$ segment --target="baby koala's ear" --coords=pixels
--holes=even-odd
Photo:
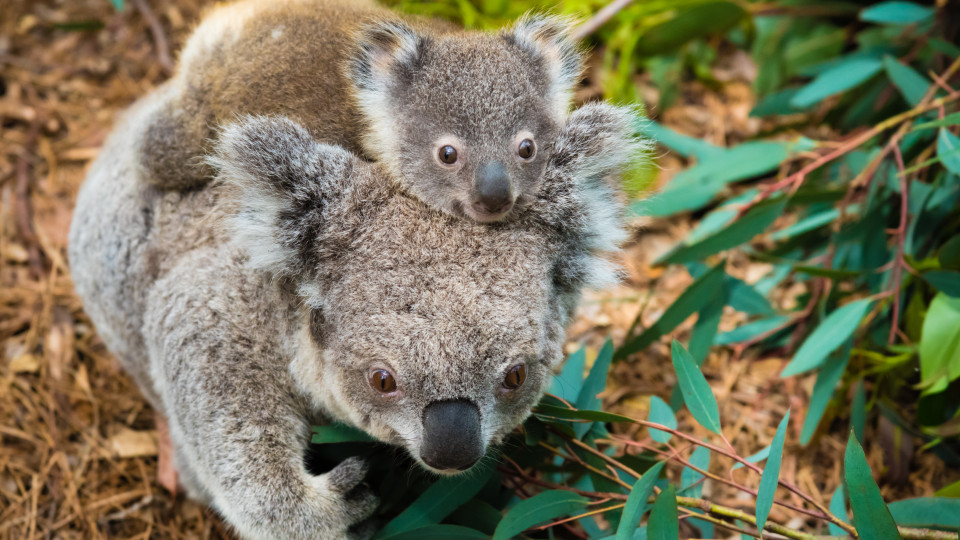
[[[564,124],[554,146],[548,166],[548,174],[572,178],[580,182],[599,179],[609,179],[617,176],[637,161],[644,158],[643,151],[649,147],[649,142],[637,136],[637,124],[641,118],[635,108],[611,105],[603,102],[586,104],[574,112]],[[619,188],[619,183],[613,183],[610,187]]]
[[[527,15],[520,19],[516,23],[501,34],[507,42],[519,48],[529,56],[532,62],[540,64],[543,69],[537,82],[552,104],[557,118],[561,120],[568,116],[574,88],[581,80],[583,68],[583,53],[571,36],[574,23],[573,19],[556,16],[540,15]]]
[[[319,143],[301,126],[289,119],[281,117],[247,117],[222,129],[218,138],[215,155],[209,161],[218,171],[218,180],[229,187],[227,198],[232,206],[227,214],[226,225],[234,242],[247,252],[251,266],[278,276],[309,276],[316,272],[317,242],[326,222],[324,211],[343,197],[359,159],[343,148]]]

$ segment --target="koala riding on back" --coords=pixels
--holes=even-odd
[[[441,21],[399,16],[368,1],[335,2],[331,0],[250,0],[215,8],[187,42],[176,74],[154,98],[158,103],[137,149],[153,183],[162,187],[189,187],[210,180],[214,171],[203,161],[217,126],[242,114],[265,115],[282,114],[300,123],[318,141],[339,145],[366,158],[379,161],[414,194],[437,209],[484,223],[509,218],[533,199],[561,124],[569,114],[573,87],[581,78],[582,56],[568,36],[568,21],[554,17],[529,17],[498,33],[468,32]]]

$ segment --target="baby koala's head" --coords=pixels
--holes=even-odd
[[[605,257],[624,237],[615,189],[607,181],[635,158],[639,143],[633,136],[633,112],[599,103],[577,110],[559,131],[553,152],[543,167],[545,179],[513,220],[487,225],[451,216],[421,202],[379,164],[365,162],[341,148],[317,143],[304,129],[284,118],[250,118],[221,132],[217,164],[235,207],[228,217],[234,240],[248,255],[252,267],[279,277],[300,299],[303,321],[299,342],[290,346],[292,376],[317,405],[336,418],[360,427],[380,440],[403,446],[417,462],[442,475],[467,470],[526,418],[552,380],[552,370],[563,357],[564,329],[584,287],[613,280],[616,272]]]
[[[420,198],[435,208],[480,222],[498,221],[519,214],[519,209],[533,201],[563,121],[569,114],[572,91],[582,73],[582,56],[568,35],[569,21],[551,17],[528,17],[498,34],[474,32],[422,33],[401,22],[389,21],[364,27],[356,36],[356,49],[347,65],[347,77],[352,81],[354,97],[367,124],[363,147]]]

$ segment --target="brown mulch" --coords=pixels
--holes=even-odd
[[[152,411],[101,343],[73,292],[64,251],[75,195],[89,165],[121,110],[167,78],[158,37],[167,39],[174,53],[200,15],[200,1],[176,0],[151,2],[154,21],[144,16],[142,0],[128,1],[126,11],[117,14],[107,0],[65,1],[4,0],[0,5],[0,539],[65,538],[230,538],[229,533],[213,512],[162,490],[156,481],[156,439]],[[777,423],[789,406],[795,416],[781,475],[826,501],[838,482],[847,426],[841,419],[804,450],[796,442],[813,379],[779,380],[783,359],[733,359],[725,352],[714,352],[704,367],[719,400],[727,434],[744,456],[769,443]],[[688,218],[642,223],[623,260],[629,277],[621,287],[588,295],[570,334],[571,348],[585,341],[594,353],[607,335],[619,343],[642,307],[641,325],[650,325],[692,279],[681,269],[651,268],[652,261],[693,228]],[[735,55],[718,69],[719,91],[692,84],[685,86],[681,103],[662,113],[661,120],[679,130],[721,144],[740,141],[763,127],[747,116],[754,99],[750,89],[751,67],[747,59]],[[667,398],[676,381],[668,357],[668,341],[660,342],[634,361],[616,366],[605,398],[610,410],[645,418],[652,393]],[[959,475],[927,452],[915,451],[907,483],[881,485],[887,500],[928,494]],[[706,492],[717,501],[750,509],[752,501],[708,482]],[[768,268],[736,259],[729,271],[752,282]],[[673,175],[683,164],[669,156],[660,161],[663,179]],[[883,457],[878,445],[867,445],[874,471],[884,471]],[[803,289],[788,286],[774,296],[788,306]],[[680,428],[706,436],[683,415]],[[722,323],[727,330],[738,322],[738,315],[730,311]],[[730,465],[714,460],[710,470],[725,475]],[[758,479],[740,471],[736,479],[755,487]],[[641,78],[644,95],[656,102],[655,91]],[[691,320],[674,334],[686,339]],[[150,22],[159,23],[163,33],[151,32]]]

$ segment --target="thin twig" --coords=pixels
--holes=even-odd
[[[900,221],[896,233],[896,250],[895,261],[891,275],[893,291],[893,306],[891,328],[887,343],[892,346],[896,340],[900,311],[900,296],[902,284],[902,270],[905,264],[903,260],[907,230],[908,214],[908,188],[907,175],[899,174],[901,193]],[[898,169],[902,173],[905,168],[902,154],[899,145],[894,145],[893,149]]]
[[[44,273],[44,259],[39,240],[34,229],[32,205],[30,199],[32,166],[30,156],[37,144],[42,123],[39,113],[31,123],[25,144],[17,157],[14,213],[18,235],[24,242],[28,257],[30,272],[36,278],[41,278]]]
[[[169,50],[168,40],[161,24],[150,8],[145,0],[131,0],[148,25],[156,48],[158,64],[161,66],[166,75],[172,75],[174,71],[174,67]]]
[[[571,33],[571,38],[578,41],[593,33],[625,7],[630,4],[633,0],[614,0],[600,10],[591,18],[574,29]]]

